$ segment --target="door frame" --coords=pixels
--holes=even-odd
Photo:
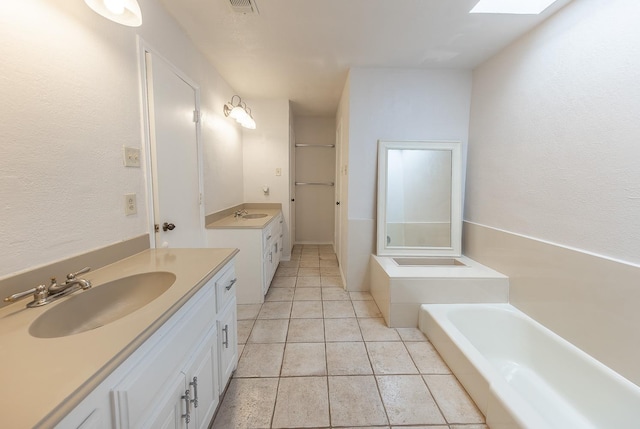
[[[138,61],[141,95],[141,114],[142,132],[144,165],[144,173],[146,193],[146,200],[150,248],[156,248],[156,236],[154,227],[156,223],[155,213],[156,191],[154,183],[151,152],[153,143],[151,140],[149,112],[148,76],[146,64],[146,58],[148,54],[165,62],[174,73],[188,85],[194,89],[194,108],[200,113],[200,86],[190,78],[143,38],[137,35],[138,55]],[[204,222],[205,217],[203,191],[204,186],[203,169],[203,154],[201,136],[201,117],[195,122],[196,130],[196,141],[199,196],[200,224],[199,226],[204,236]],[[205,237],[203,236],[201,243],[205,243]]]
[[[289,129],[289,199],[288,203],[289,207],[289,234],[290,240],[288,252],[286,256],[290,259],[293,247],[296,242],[296,197],[296,189],[295,184],[296,168],[295,155],[296,157],[295,146],[295,126],[290,118]]]
[[[342,230],[341,205],[343,203],[341,199],[342,183],[342,156],[341,152],[342,148],[342,121],[339,117],[336,128],[335,151],[335,168],[334,211],[334,248],[338,261],[341,261],[341,254],[342,250],[341,243]]]

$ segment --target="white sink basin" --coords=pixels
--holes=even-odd
[[[241,216],[245,219],[254,219],[263,218],[268,216],[268,214],[258,213],[254,214],[248,214]]]
[[[92,288],[85,291],[77,291],[68,299],[52,307],[37,318],[29,327],[29,332],[32,336],[40,338],[50,338],[63,337],[87,331],[103,326],[119,319],[137,310],[152,301],[166,291],[175,282],[176,276],[171,272],[160,272],[143,273],[121,278]]]

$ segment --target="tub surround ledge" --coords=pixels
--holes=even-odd
[[[432,265],[418,266],[412,265],[402,266],[395,262],[393,257],[371,255],[370,271],[371,275],[371,293],[388,325],[392,327],[417,327],[420,304],[435,303],[504,303],[509,301],[509,281],[508,277],[465,256],[455,258],[462,265]]]

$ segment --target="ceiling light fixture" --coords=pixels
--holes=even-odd
[[[230,117],[236,120],[239,124],[245,128],[250,129],[256,129],[256,124],[251,114],[251,109],[246,106],[246,105],[238,95],[234,95],[229,103],[226,103],[223,108],[224,116]],[[237,96],[237,104],[232,103]]]
[[[87,5],[94,11],[100,15],[112,21],[126,26],[137,27],[142,24],[142,16],[140,7],[136,0],[84,0]]]
[[[502,14],[539,14],[556,1],[557,0],[479,0],[470,12],[471,13]]]

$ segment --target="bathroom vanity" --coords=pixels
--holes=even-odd
[[[3,427],[113,428],[145,427],[188,428],[206,428],[214,415],[225,387],[237,363],[236,281],[234,259],[238,249],[151,249],[85,275],[94,287],[39,308],[25,308],[25,300],[0,309],[0,340],[3,344],[0,354],[0,373],[1,419]],[[73,333],[57,326],[64,326],[63,321],[46,333],[47,338],[38,337],[42,332],[33,330],[34,322],[59,305],[73,306],[73,300],[102,288],[110,288],[113,280],[158,272],[171,274],[173,283],[156,298],[126,315],[95,328]],[[88,312],[86,318],[95,318],[94,312]]]
[[[283,216],[280,209],[249,209],[245,216],[229,215],[206,226],[207,242],[210,247],[235,247],[241,249],[236,262],[238,281],[237,298],[238,304],[258,304],[264,302],[264,297],[267,292],[283,254]],[[253,217],[262,214],[267,215],[262,217]]]

